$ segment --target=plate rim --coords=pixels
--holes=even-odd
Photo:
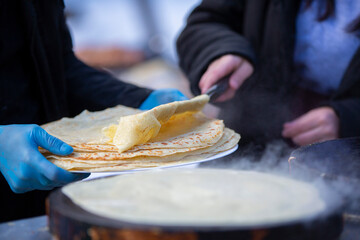
[[[238,148],[238,144],[237,144],[232,148],[227,150],[216,154],[210,157],[200,160],[190,162],[180,163],[172,165],[154,167],[144,168],[138,168],[129,170],[115,171],[105,171],[99,172],[79,171],[70,171],[68,172],[75,173],[89,173],[91,174],[87,179],[92,175],[99,174],[114,175],[125,174],[139,172],[144,171],[155,170],[171,168],[180,167],[197,164],[210,161],[224,157],[229,155],[235,152]]]

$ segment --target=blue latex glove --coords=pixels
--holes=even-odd
[[[68,155],[73,151],[72,147],[58,139],[50,135],[43,129],[37,125],[5,125],[0,127],[0,170],[10,186],[13,192],[18,193],[22,193],[36,189],[43,190],[49,190],[55,187],[58,187],[77,180],[80,180],[90,175],[88,174],[74,174],[58,167],[46,159],[38,150],[38,146],[48,150],[54,154],[63,155]]]
[[[144,110],[148,110],[153,108],[159,105],[172,102],[175,101],[179,101],[188,100],[188,98],[178,90],[176,89],[161,89],[157,90],[154,90],[144,101],[140,106],[139,109]]]

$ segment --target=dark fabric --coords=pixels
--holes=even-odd
[[[296,84],[300,80],[294,69],[293,56],[295,41],[295,22],[300,3],[300,0],[289,1],[285,0],[240,0],[236,1],[218,0],[204,0],[191,14],[188,19],[187,25],[179,37],[177,43],[177,48],[180,60],[180,66],[187,75],[191,83],[191,89],[195,94],[199,94],[198,81],[213,59],[228,53],[232,53],[244,57],[254,64],[255,70],[253,76],[246,81],[232,101],[220,104],[221,110],[221,118],[224,118],[226,125],[234,129],[242,134],[241,143],[256,142],[261,144],[276,139],[281,139],[282,126],[284,122],[298,117],[300,113],[294,109],[299,100],[295,97],[299,91]],[[322,101],[312,103],[313,106],[328,105],[334,108],[340,119],[340,137],[360,136],[360,50],[358,50],[347,70],[337,92]]]
[[[59,119],[66,116],[71,117],[86,109],[93,111],[100,110],[120,104],[133,107],[138,107],[152,91],[124,83],[112,77],[108,74],[93,69],[81,62],[74,56],[71,39],[65,21],[63,11],[64,5],[61,0],[0,0],[0,110],[0,125],[9,124],[24,124],[33,123],[40,124]],[[0,179],[1,192],[0,203],[1,221],[5,221],[45,214],[44,203],[47,192],[36,191],[19,195],[13,194],[2,175]]]
[[[103,72],[90,68],[76,58],[72,50],[72,43],[63,14],[63,3],[59,0],[52,0],[48,1],[42,0],[22,0],[12,1],[0,0],[2,5],[0,10],[1,14],[0,29],[1,35],[0,44],[1,48],[0,55],[0,78],[1,82],[0,95],[0,124],[23,123],[35,123],[40,124],[55,120],[65,116],[73,116],[85,109],[94,111],[121,104],[137,108],[152,91],[124,83]]]

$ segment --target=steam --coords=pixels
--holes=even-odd
[[[328,206],[328,210],[332,212],[334,208],[339,208],[339,205],[344,205],[346,213],[360,214],[360,179],[351,178],[335,177],[329,178],[328,175],[306,169],[298,169],[294,165],[290,171],[288,160],[293,149],[283,142],[281,141],[275,141],[268,144],[265,149],[261,154],[257,153],[258,150],[256,146],[250,146],[244,149],[239,150],[237,154],[231,155],[222,160],[214,161],[205,164],[206,167],[223,168],[227,168],[241,170],[248,170],[264,172],[293,178],[310,183],[318,189],[321,196],[324,199]],[[330,157],[328,154],[328,159],[318,159],[318,155],[317,157],[309,155],[307,157],[314,160],[314,167],[320,166],[329,163],[333,157],[330,152]],[[360,171],[360,169],[357,165],[359,164],[359,160],[353,159],[351,162],[356,165],[343,168],[348,172],[350,168],[353,171]],[[351,176],[356,176],[360,173],[357,172],[349,174]],[[350,145],[348,149],[344,148],[344,151],[350,152]],[[334,168],[334,166],[328,166],[328,170]],[[342,171],[337,169],[338,173]]]
[[[260,150],[258,146],[252,145],[248,146],[244,149],[239,149],[236,153],[219,160],[211,161],[203,166],[218,168],[228,168],[240,170],[250,170],[270,173],[284,175],[289,175],[289,170],[287,161],[292,149],[287,146],[284,142],[280,141],[275,141],[270,143],[265,147],[264,151]]]

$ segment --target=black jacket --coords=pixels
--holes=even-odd
[[[67,116],[73,116],[85,109],[95,111],[121,104],[137,108],[152,91],[124,83],[106,74],[89,67],[76,58],[72,50],[72,44],[68,29],[66,25],[63,12],[64,5],[62,0],[0,0],[0,125],[6,124],[33,123],[40,124],[58,119]],[[3,176],[1,174],[0,185],[0,222],[8,220],[44,214],[44,198],[47,192],[34,191],[30,193],[18,195],[12,193]]]
[[[264,142],[281,137],[282,124],[286,121],[291,120],[300,115],[295,113],[294,108],[301,103],[295,97],[298,91],[296,85],[299,78],[295,72],[293,61],[293,55],[294,51],[296,18],[301,0],[290,1],[284,0],[204,0],[191,14],[188,19],[187,25],[181,34],[177,42],[177,47],[180,60],[180,65],[191,81],[191,89],[195,94],[199,94],[198,81],[211,62],[222,55],[231,53],[244,57],[255,65],[255,73],[245,83],[232,101],[220,105],[223,111],[221,117],[225,119],[226,124],[240,132],[246,141],[257,141]],[[344,75],[339,88],[334,94],[320,104],[332,106],[340,118],[340,137],[360,136],[360,49],[358,49]]]
[[[150,90],[140,88],[117,80],[109,75],[89,67],[76,58],[72,50],[72,44],[68,29],[66,25],[63,13],[64,6],[62,0],[21,0],[11,1],[1,0],[0,31],[1,35],[0,44],[0,79],[1,83],[0,94],[0,124],[23,123],[35,123],[39,124],[59,119],[65,116],[73,116],[85,109],[92,110],[99,110],[120,104],[136,107],[148,96]]]

